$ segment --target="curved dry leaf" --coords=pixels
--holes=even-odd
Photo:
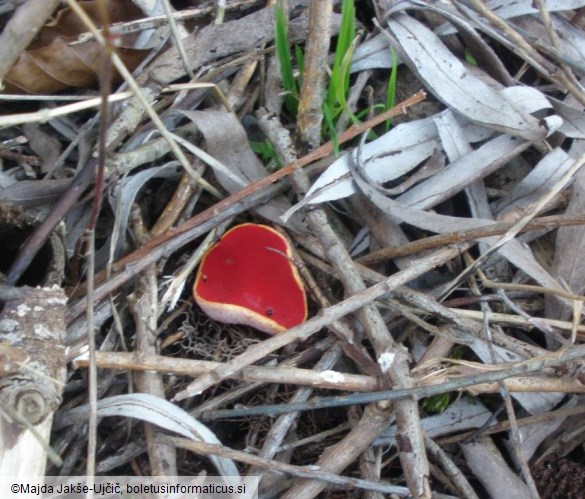
[[[532,141],[543,140],[547,135],[547,131],[537,119],[520,108],[499,89],[496,80],[492,80],[485,74],[478,78],[479,71],[472,70],[455,57],[436,35],[422,24],[406,14],[398,13],[388,21],[388,30],[382,31],[392,39],[392,45],[398,49],[404,61],[419,77],[436,97],[451,108],[477,124]]]
[[[403,10],[408,7],[433,12],[451,21],[447,26],[453,28],[455,24],[465,44],[477,61],[479,66],[498,81],[504,84],[512,84],[513,80],[505,66],[491,47],[471,23],[458,14],[456,10],[452,9],[445,5],[432,5],[428,2],[412,0],[402,2],[398,10]],[[373,68],[391,68],[394,63],[387,37],[380,33],[358,47],[352,60],[352,72]],[[396,53],[396,63],[402,62]],[[436,31],[439,36],[442,35]]]
[[[486,6],[502,19],[511,19],[523,16],[528,16],[540,13],[532,0],[491,0],[486,2]],[[550,13],[578,9],[585,5],[585,0],[544,0],[545,9]],[[435,32],[440,36],[455,33],[457,29],[450,23],[445,23],[437,28]],[[436,7],[435,11],[442,10],[447,10],[441,5]],[[412,2],[424,7],[424,3],[420,1]]]
[[[110,192],[109,200],[113,211],[117,214],[116,219],[116,225],[113,230],[113,235],[115,243],[115,253],[117,256],[125,245],[125,236],[128,225],[132,207],[140,190],[145,186],[147,182],[155,178],[174,179],[180,177],[181,172],[178,161],[172,161],[164,165],[152,167],[141,171],[134,175],[124,178],[118,183],[114,187]]]
[[[361,192],[374,204],[381,210],[389,215],[398,223],[405,223],[419,228],[437,233],[446,233],[491,225],[494,221],[475,218],[467,218],[447,216],[423,211],[426,207],[423,202],[422,209],[415,206],[400,202],[400,196],[397,201],[383,195],[364,178],[362,173],[354,164],[352,170],[354,180]],[[559,289],[558,285],[548,272],[538,263],[530,249],[523,246],[516,240],[512,240],[500,248],[499,253],[542,285],[550,288]],[[498,241],[498,237],[481,238],[484,243],[492,245]],[[505,136],[493,140],[503,147],[499,139],[514,140]],[[442,172],[434,176],[439,177]]]
[[[526,212],[544,196],[552,184],[553,185],[570,169],[575,160],[560,148],[555,148],[544,156],[529,173],[509,192],[493,203],[492,207],[494,212],[500,219],[514,209],[518,211]]]
[[[585,65],[585,35],[580,27],[572,25],[570,21],[565,19],[558,15],[551,15],[550,19],[552,26],[557,38],[557,45],[551,48],[558,58],[558,60],[571,66],[581,75],[582,69]],[[548,40],[548,32],[546,26],[539,17],[529,16],[524,16],[513,21],[513,24],[523,35],[530,43],[538,41]]]
[[[377,183],[388,182],[408,173],[430,157],[434,150],[440,147],[439,135],[434,120],[452,111],[446,110],[434,116],[400,124],[377,139],[363,146],[362,151],[366,175]],[[285,216],[286,217],[306,204],[315,204],[347,197],[355,193],[356,189],[349,172],[350,154],[345,154],[338,159],[317,179],[309,190],[304,201],[294,206]],[[501,92],[509,98],[515,100],[515,104],[522,112],[527,113],[550,107],[549,103],[539,91],[525,87],[507,87]],[[462,129],[466,141],[472,143],[483,141],[489,138],[494,132],[489,129],[472,123],[456,113],[455,118]],[[492,150],[478,151],[463,161],[469,162],[469,167],[457,166],[463,171],[478,171],[477,160],[487,168],[499,153],[497,147]],[[430,186],[435,182],[431,180],[425,185]],[[508,143],[510,139],[501,139]],[[461,176],[457,171],[456,176]]]
[[[176,433],[192,440],[221,445],[221,443],[212,431],[181,408],[164,399],[150,394],[140,393],[111,396],[98,401],[97,416],[102,417],[110,416],[135,418],[155,425],[159,427]],[[238,485],[239,479],[239,472],[232,459],[214,456],[209,456],[219,473],[226,478],[233,485]],[[79,421],[87,421],[88,413],[88,406],[81,406],[65,412],[56,427],[63,427]]]
[[[518,429],[520,438],[521,446],[525,459],[530,460],[544,440],[557,431],[557,429],[563,425],[568,417],[557,417],[537,423],[519,427]],[[579,399],[575,396],[556,409],[568,409],[576,406]],[[552,406],[548,408],[544,408],[538,413],[543,413],[549,410]],[[557,380],[567,382],[562,378],[557,378]],[[507,445],[513,445],[508,439]],[[538,381],[537,376],[532,379]],[[558,405],[559,400],[554,406]]]
[[[478,148],[458,158],[431,178],[418,184],[396,199],[400,202],[421,209],[428,209],[446,200],[475,181],[486,177],[500,168],[529,147],[530,143],[508,135],[501,135],[485,143]]]
[[[357,47],[352,58],[351,69],[351,73],[362,71],[369,69],[376,69],[393,68],[393,63],[391,49],[386,38],[380,34],[373,37],[361,44]],[[396,63],[399,64],[402,62],[397,59]]]
[[[246,185],[267,175],[265,168],[252,150],[245,130],[241,123],[234,114],[221,111],[180,111],[196,125],[205,139],[207,152],[224,166],[221,170],[213,162],[209,162],[220,185],[230,193],[236,192]],[[284,196],[279,195],[274,197],[267,203],[258,206],[254,209],[259,215],[278,224],[282,222],[279,217],[290,208],[290,204]],[[300,233],[306,232],[297,216],[288,222],[288,227]]]
[[[398,178],[408,173],[430,157],[439,145],[437,130],[432,117],[403,123],[395,127],[377,139],[363,146],[362,151],[367,176],[380,183],[387,182]],[[310,204],[326,202],[347,197],[356,192],[349,170],[350,155],[346,153],[338,159],[317,179],[308,192],[306,198]],[[467,140],[473,143],[485,140],[493,133],[489,130],[472,124],[458,115],[457,117]]]
[[[79,41],[78,36],[88,30],[70,9],[65,9],[58,14],[56,19],[42,28],[37,38],[20,56],[5,78],[5,93],[53,93],[71,87],[81,88],[95,85],[98,81],[100,70],[101,45],[94,39]],[[122,0],[115,2],[108,2],[110,22],[123,22],[141,17],[141,13],[130,0]],[[116,51],[127,67],[132,71],[143,59],[149,51],[133,49],[131,40],[122,38]],[[80,2],[80,5],[99,26],[99,22],[95,1]]]
[[[563,123],[559,131],[569,138],[585,139],[585,112],[580,109],[578,105],[573,105],[564,100],[564,102],[553,98],[549,98],[555,110],[563,119]]]
[[[49,205],[56,201],[63,193],[71,183],[70,178],[58,179],[26,180],[16,181],[5,185],[0,178],[0,202],[7,202],[21,205],[25,207],[34,207],[38,209],[44,205]],[[6,182],[13,179],[7,178]]]
[[[513,1],[505,0],[492,0],[487,2],[487,6],[494,11],[495,14],[502,18],[511,18],[529,14],[539,14],[538,9],[532,0],[517,0]],[[585,5],[584,0],[546,0],[543,2],[547,11],[551,12],[558,11],[578,9]]]

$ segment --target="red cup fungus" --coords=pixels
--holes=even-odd
[[[213,319],[223,323],[248,325],[266,333],[275,334],[286,330],[304,322],[307,316],[307,306],[305,293],[299,273],[291,259],[292,252],[288,241],[274,229],[264,225],[246,223],[232,228],[205,254],[199,267],[193,290],[194,299],[204,312]]]

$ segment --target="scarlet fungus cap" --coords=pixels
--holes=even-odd
[[[232,228],[205,254],[199,267],[193,290],[194,299],[204,312],[213,319],[224,323],[248,325],[266,333],[275,334],[293,327],[305,321],[307,316],[306,296],[300,276],[291,259],[292,252],[288,241],[274,229],[264,225],[246,223]]]

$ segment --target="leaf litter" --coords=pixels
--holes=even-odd
[[[95,287],[87,288],[86,228],[97,198],[86,149],[99,150],[98,111],[81,110],[32,126],[7,125],[0,130],[0,211],[17,208],[45,223],[65,241],[66,264],[59,282],[69,296],[69,325],[72,332],[89,321],[84,308],[89,300],[99,310],[92,325],[99,352],[88,361],[87,340],[71,334],[67,344],[72,354],[64,405],[56,414],[51,445],[68,458],[63,468],[51,467],[48,474],[84,473],[84,459],[73,451],[87,445],[83,414],[134,418],[207,445],[201,455],[175,455],[181,469],[230,476],[260,474],[260,497],[278,489],[278,497],[353,497],[352,486],[369,498],[384,493],[422,497],[529,497],[568,497],[581,487],[585,457],[576,444],[565,450],[554,445],[574,430],[582,413],[582,359],[562,362],[564,354],[577,352],[583,336],[584,244],[583,215],[585,146],[583,1],[565,1],[375,2],[376,10],[357,4],[359,23],[351,69],[354,98],[344,97],[360,137],[338,146],[325,125],[320,139],[329,152],[318,155],[298,140],[298,121],[282,104],[278,59],[273,51],[274,11],[260,2],[237,0],[191,6],[175,11],[183,39],[173,38],[166,22],[159,22],[162,3],[148,12],[142,2],[127,2],[106,14],[119,30],[141,21],[149,28],[123,36],[119,50],[130,70],[147,59],[135,75],[146,96],[111,106],[103,203],[95,226]],[[189,296],[193,277],[185,273],[231,223],[268,223],[293,239],[310,301],[310,320],[282,337],[269,338],[238,325],[210,324]],[[5,118],[57,105],[59,98],[85,99],[99,92],[100,45],[70,10],[63,10],[41,29],[38,38],[3,78]],[[161,444],[137,424],[121,439],[118,420],[105,417],[99,427],[105,439],[97,463],[134,446],[140,449],[133,464],[121,457],[101,472],[154,472]],[[316,6],[297,0],[287,2],[294,71],[303,100],[302,72],[313,70],[308,44],[320,44],[309,18]],[[28,272],[13,282],[12,262],[31,234],[7,219],[0,227],[3,249],[4,273],[10,286],[45,284],[43,273],[50,251],[40,249]],[[417,117],[416,106],[398,108],[391,128],[358,126],[384,103],[389,69],[398,64],[397,95],[407,98],[424,88],[433,110]],[[423,387],[460,380],[462,386],[446,395],[417,396],[418,413],[405,413],[398,399],[394,409],[359,400],[364,385],[378,390]],[[158,353],[156,375],[164,388],[164,396],[135,392],[121,371],[141,370],[139,332],[146,329]],[[187,348],[183,324],[193,318],[203,337],[214,336],[203,357],[217,361],[204,375],[177,371],[173,357],[198,361],[196,351]],[[367,286],[400,276],[374,303],[366,288],[356,294],[351,274],[336,266],[337,239],[348,252],[352,242],[353,265]],[[403,246],[437,234],[451,239],[449,245],[392,260],[383,256],[399,240]],[[547,215],[561,215],[571,224],[518,234],[521,225]],[[579,467],[574,477],[543,473],[552,452]],[[372,330],[371,304],[380,311],[389,350],[376,358],[381,339]],[[308,222],[308,212],[324,208],[335,242]],[[101,367],[98,405],[88,394],[87,363]],[[310,184],[303,194],[295,161],[307,152],[319,160],[306,160]],[[505,221],[516,226],[463,243],[458,234],[502,226]],[[235,356],[220,353],[247,334],[255,340]],[[147,295],[150,303],[144,323],[128,309]],[[169,134],[165,135],[144,114],[144,106],[154,106]],[[329,396],[352,395],[347,408],[326,408]],[[275,408],[306,401],[304,410],[277,417]],[[330,12],[332,40],[343,25],[338,9]],[[413,459],[407,448],[420,438],[427,450]],[[338,389],[320,387],[322,370],[337,381]],[[260,158],[286,165],[282,173],[272,174]],[[524,366],[533,374],[507,377],[501,373]],[[379,253],[376,261],[363,268],[355,258]],[[193,378],[200,391],[179,402]],[[175,94],[160,91],[178,80],[185,85]],[[271,473],[271,464],[286,465],[288,477]],[[361,312],[347,314],[342,307],[352,307],[360,298]],[[172,281],[175,308],[165,308]],[[72,194],[71,179],[88,178]],[[489,371],[503,375],[492,383],[483,380]],[[1,15],[3,28],[13,19],[10,11]],[[218,90],[198,87],[189,83],[213,83]],[[244,450],[257,460],[249,463],[237,450]],[[324,328],[311,325],[333,314]],[[430,460],[442,472],[426,472]],[[252,413],[238,416],[241,405]],[[88,11],[98,2],[83,2]],[[17,90],[30,96],[8,96]]]

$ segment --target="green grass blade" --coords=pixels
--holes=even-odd
[[[354,0],[343,0],[342,5],[342,18],[337,42],[328,95],[328,104],[331,111],[336,104],[341,104],[337,98],[340,92],[347,92],[349,85],[349,72],[344,74],[342,68],[345,57],[355,39],[355,9]]]
[[[336,100],[338,105],[345,108],[347,103],[346,99],[349,92],[349,84],[351,69],[351,62],[358,39],[356,36],[346,51],[339,67],[337,76],[338,80],[336,87]]]
[[[275,43],[276,53],[280,64],[281,76],[284,90],[287,94],[285,98],[285,103],[288,110],[295,117],[298,106],[298,101],[297,99],[298,91],[293,72],[288,33],[288,22],[281,7],[278,3],[275,7]]]
[[[396,91],[397,73],[398,67],[397,58],[395,50],[392,47],[391,50],[392,66],[388,83],[386,99],[386,110],[390,109],[395,106]],[[388,131],[392,124],[392,120],[390,119],[386,121],[385,130]]]
[[[266,139],[262,142],[254,141],[249,141],[252,151],[257,154],[261,155],[262,161],[264,164],[275,158],[275,151],[272,143]]]
[[[477,60],[475,58],[469,49],[470,48],[466,48],[465,51],[465,59],[467,63],[474,66],[478,66]]]

